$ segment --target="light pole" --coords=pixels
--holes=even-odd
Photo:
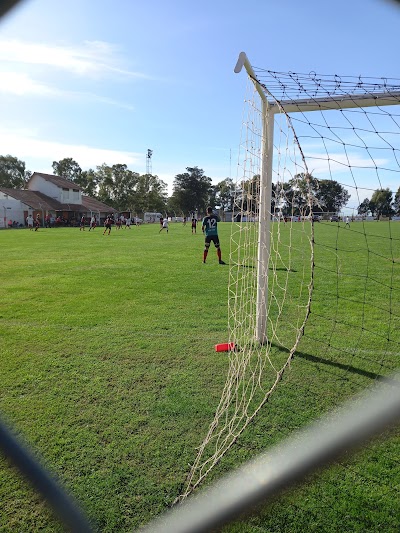
[[[152,164],[151,157],[152,159],[153,150],[149,149],[147,150],[146,163],[146,173],[147,175],[151,175],[152,173]]]
[[[45,225],[44,214],[44,210],[42,205],[40,201],[39,203],[39,207],[42,213],[42,226],[44,229]]]

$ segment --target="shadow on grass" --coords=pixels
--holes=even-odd
[[[322,364],[343,370],[347,371],[351,373],[363,376],[373,380],[383,378],[386,376],[365,370],[354,366],[333,361],[317,356],[307,353],[296,351],[293,358],[297,358],[298,357],[314,363]],[[288,354],[289,350],[286,348],[275,343],[270,343],[275,348]]]
[[[386,377],[383,375],[379,374],[358,368],[354,366],[332,361],[316,356],[306,353],[296,352],[294,357],[299,357],[311,362],[323,364],[343,370],[347,371],[351,373],[363,376],[373,380]]]
[[[269,267],[269,270],[272,271],[278,271],[291,272],[295,273],[298,271],[294,269],[278,268]],[[256,267],[253,265],[238,264],[237,266],[243,268],[255,269]]]

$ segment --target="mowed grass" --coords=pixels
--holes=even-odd
[[[218,266],[215,251],[211,248],[207,265],[202,264],[203,236],[179,224],[171,224],[168,235],[154,224],[115,231],[103,237],[101,227],[92,232],[76,229],[6,230],[0,232],[1,303],[0,316],[1,352],[0,413],[82,505],[98,531],[132,531],[167,509],[180,493],[191,463],[213,417],[221,395],[229,362],[226,354],[214,352],[214,344],[227,340],[227,307],[229,266]],[[335,231],[335,225],[321,224],[315,226],[319,254],[316,258],[316,309],[292,366],[269,403],[210,476],[210,482],[328,410],[398,365],[398,343],[393,330],[390,341],[377,340],[369,326],[363,333],[354,329],[352,350],[339,352],[344,324],[360,307],[353,298],[338,299],[337,253],[330,248],[354,249],[355,232]],[[226,527],[232,531],[397,531],[399,511],[398,491],[400,483],[398,434],[392,431],[382,440],[363,450],[357,459],[348,459],[262,510],[256,516]],[[39,496],[2,457],[0,461],[0,531],[62,531],[62,527]],[[398,264],[380,268],[381,277],[391,280],[393,308],[392,325],[398,320]],[[228,262],[230,224],[219,225],[223,257]],[[391,242],[394,259],[399,260],[399,226],[395,226],[398,235]],[[347,278],[344,290],[360,294],[359,287]],[[375,291],[374,309],[381,298],[387,302],[387,291]],[[387,247],[387,239],[374,238],[374,247]],[[384,224],[373,224],[373,234],[386,231]],[[365,298],[372,307],[372,290],[367,289]],[[380,269],[370,257],[369,268]],[[332,316],[338,317],[332,329]]]

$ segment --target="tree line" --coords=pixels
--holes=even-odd
[[[227,178],[214,185],[211,180],[200,167],[187,167],[185,172],[175,175],[172,194],[168,197],[167,184],[156,175],[150,174],[140,174],[129,169],[126,164],[103,165],[84,171],[72,157],[52,162],[54,174],[65,178],[78,185],[85,195],[95,198],[121,212],[126,211],[141,213],[148,211],[182,215],[194,212],[204,213],[207,206],[218,207],[224,212],[241,210],[251,212],[259,191],[260,176],[256,175],[235,185],[231,178]],[[334,180],[317,179],[310,174],[297,174],[290,180],[282,184],[272,184],[271,212],[278,212],[284,215],[309,214],[310,210],[337,213],[346,205],[350,197],[349,193],[341,184]],[[370,200],[366,198],[358,207],[358,214],[367,214],[389,216],[400,213],[400,186],[394,198],[390,189],[375,190]],[[24,189],[32,173],[26,169],[25,162],[11,155],[0,156],[0,186],[9,188]]]
[[[395,215],[400,215],[400,186],[393,197],[393,192],[389,190],[389,188],[377,190],[372,194],[371,199],[365,198],[358,207],[358,214],[363,215],[371,215],[375,217],[383,216],[388,217]]]
[[[215,185],[212,184],[212,179],[205,175],[204,171],[196,166],[186,168],[186,172],[175,175],[172,195],[168,197],[167,184],[156,175],[150,174],[140,174],[129,169],[126,164],[102,165],[98,166],[94,169],[83,170],[73,158],[65,158],[59,161],[53,161],[52,166],[54,174],[65,178],[79,186],[85,195],[92,197],[120,211],[128,211],[136,213],[153,212],[166,212],[178,215],[188,214],[192,212],[204,212],[208,205],[214,207],[218,206],[225,210],[233,208],[233,181],[228,178]],[[0,187],[23,189],[33,173],[26,169],[25,162],[11,155],[0,156]]]

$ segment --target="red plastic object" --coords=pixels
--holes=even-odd
[[[223,352],[234,351],[235,349],[235,344],[232,342],[228,343],[215,344],[215,351],[218,352]]]

